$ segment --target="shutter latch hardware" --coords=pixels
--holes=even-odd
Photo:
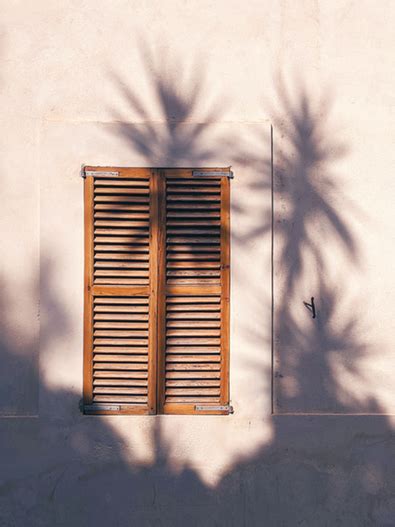
[[[235,413],[234,412],[233,407],[229,405],[216,406],[210,405],[196,405],[195,408],[196,411],[225,411],[231,414]]]
[[[232,171],[214,171],[216,170],[209,171],[205,171],[193,170],[192,173],[193,177],[227,177],[231,179],[233,179],[234,175]]]

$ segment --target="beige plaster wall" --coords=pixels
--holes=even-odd
[[[81,525],[261,525],[264,517],[267,525],[392,525],[395,512],[393,468],[395,301],[392,294],[394,258],[393,201],[394,127],[394,40],[395,5],[393,1],[188,1],[43,1],[33,2],[1,2],[0,43],[1,159],[2,203],[1,226],[3,254],[0,271],[2,294],[0,401],[4,504],[2,522],[9,525]],[[227,417],[83,417],[78,410],[82,384],[83,182],[79,175],[81,164],[132,166],[233,166],[232,205],[231,395],[235,413]],[[314,297],[318,315],[313,319],[304,304]]]

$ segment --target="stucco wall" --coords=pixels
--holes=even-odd
[[[127,525],[134,526],[395,526],[394,373],[395,301],[393,297],[394,240],[393,218],[395,130],[394,1],[191,1],[3,1],[0,24],[0,92],[2,133],[0,137],[2,196],[0,427],[1,444],[0,523],[5,526]],[[83,183],[79,174],[81,164],[131,166],[233,166],[232,193],[231,399],[236,413],[230,416],[87,417],[78,412],[82,389]],[[315,319],[305,304],[313,297],[317,311]]]

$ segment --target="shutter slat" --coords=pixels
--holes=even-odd
[[[113,378],[129,380],[140,379],[147,379],[148,375],[147,371],[95,371],[94,375],[94,379],[111,379],[108,384],[111,384]],[[106,380],[102,382],[107,382]]]
[[[219,373],[214,371],[166,371],[166,379],[183,379],[181,380],[190,379],[215,379],[219,380],[220,378]]]
[[[149,228],[149,221],[139,220],[141,221],[127,221],[115,219],[109,219],[105,220],[94,220],[94,227],[107,227],[126,228],[134,227]]]
[[[96,187],[95,193],[98,197],[102,194],[107,196],[113,194],[126,194],[130,195],[132,193],[138,195],[149,195],[149,190],[148,186],[144,188],[134,187],[124,188],[120,187],[108,186],[100,188],[96,183]]]
[[[111,320],[134,321],[140,321],[144,320],[144,321],[148,320],[148,315],[140,314],[142,313],[137,314],[121,313],[116,314],[104,313],[95,313],[94,316],[94,320]]]
[[[129,254],[121,253],[114,253],[96,252],[94,256],[94,261],[101,260],[107,260],[105,261],[114,260],[126,260],[129,262],[136,262],[136,265],[138,265],[142,262],[149,262],[149,255],[142,253],[133,253],[129,252]],[[115,262],[109,262],[111,265]],[[102,263],[104,262],[99,262]]]
[[[188,362],[192,363],[197,362],[195,363],[204,362],[220,362],[220,354],[216,355],[212,355],[186,354],[176,354],[167,356],[166,359],[167,362]]]
[[[93,386],[146,386],[146,381],[143,379],[130,379],[108,378],[104,379],[100,378],[96,378],[93,382]]]
[[[101,395],[97,395],[94,397],[94,401],[100,403],[100,402],[113,403],[127,403],[134,404],[147,403],[147,396],[139,396],[133,395],[135,396]]]
[[[148,392],[147,388],[142,386],[140,387],[124,387],[116,386],[118,387],[108,386],[104,387],[103,385],[99,387],[94,387],[93,394],[131,394],[146,395]]]
[[[98,261],[94,263],[94,267],[98,268],[123,269],[140,269],[149,270],[149,265],[148,261],[146,262],[142,261],[136,262],[119,262],[115,261],[107,262]]]
[[[210,370],[220,371],[220,365],[215,363],[205,364],[196,363],[188,364],[179,363],[175,364],[171,363],[171,360],[168,360],[166,366],[166,371],[180,371],[184,372],[186,371],[191,372],[196,371]]]

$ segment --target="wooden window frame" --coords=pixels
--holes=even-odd
[[[84,186],[84,335],[83,340],[84,350],[83,373],[83,411],[87,414],[110,415],[147,415],[170,414],[205,415],[227,415],[234,411],[229,404],[230,315],[230,183],[229,178],[233,176],[229,168],[139,168],[86,166],[84,170],[85,179]],[[166,178],[173,176],[179,178],[190,178],[193,171],[216,173],[221,173],[220,230],[220,285],[204,285],[204,294],[215,294],[221,297],[221,331],[220,392],[219,403],[214,405],[202,403],[165,403],[165,394],[164,385],[165,379],[166,341],[166,295],[171,294],[199,294],[195,286],[168,285],[166,279]],[[94,240],[93,232],[94,204],[94,172],[117,172],[119,177],[145,177],[150,174],[150,197],[149,286],[96,285],[93,280]],[[128,295],[149,295],[148,407],[114,403],[94,407],[93,398],[93,296]],[[120,408],[110,409],[116,406]]]

